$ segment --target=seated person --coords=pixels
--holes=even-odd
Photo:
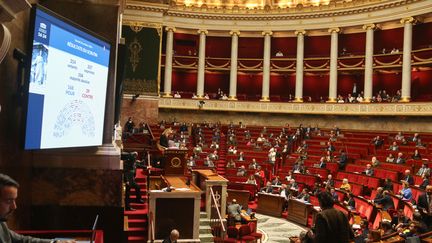
[[[388,150],[393,151],[399,151],[399,147],[396,141],[395,141],[389,146]]]
[[[296,183],[295,179],[291,179],[288,186],[289,186],[289,189],[292,190],[298,191],[299,188],[297,182]]]
[[[215,166],[213,162],[209,157],[208,155],[204,160],[204,166],[211,167],[209,168],[214,168]]]
[[[227,210],[228,218],[229,220],[233,220],[239,222],[240,222],[242,218],[241,217],[241,205],[238,204],[236,200],[237,199],[233,199],[231,203],[228,206]]]
[[[177,90],[175,94],[174,93],[174,98],[181,98],[181,96]]]
[[[339,164],[339,169],[343,170],[345,168],[347,161],[348,163],[348,158],[346,153],[343,149],[342,151],[341,149],[339,159],[335,162]]]
[[[346,196],[344,201],[344,205],[346,205],[348,209],[352,211],[353,210],[355,210],[355,201],[353,196],[352,193],[346,193]]]
[[[398,164],[405,164],[405,159],[403,157],[403,153],[399,152],[398,155],[399,156],[395,159],[395,163]]]
[[[421,167],[417,172],[416,175],[421,176],[423,176],[425,174],[430,174],[430,168],[429,168],[427,163],[423,163]]]
[[[260,179],[261,184],[263,185],[264,182],[265,184],[266,180],[265,171],[260,167],[262,166],[258,166],[256,171],[255,172],[255,176],[259,177]]]
[[[382,207],[382,209],[386,211],[389,209],[393,209],[395,208],[393,200],[390,196],[390,195],[389,191],[385,190],[382,193],[382,197],[380,198],[375,198],[373,201],[376,205]]]
[[[390,153],[386,158],[386,162],[390,163],[394,163],[395,158],[394,158],[393,154]]]
[[[351,190],[351,186],[348,182],[348,179],[346,178],[345,177],[342,181],[342,186],[341,184],[340,189],[346,191],[346,192],[350,192]]]
[[[393,183],[391,179],[389,178],[387,178],[384,180],[383,189],[388,191],[391,192],[393,191]]]
[[[376,136],[372,141],[371,143],[374,144],[375,148],[380,148],[384,143],[383,139],[380,138],[380,136]]]
[[[400,196],[402,201],[409,202],[411,202],[413,197],[412,191],[410,187],[409,188],[409,183],[406,181],[402,181],[402,188],[399,193]]]
[[[279,176],[276,176],[271,183],[273,186],[281,186],[282,184],[282,183],[279,178]]]
[[[259,191],[266,193],[272,193],[273,191],[273,187],[270,181],[268,182],[267,182],[265,187],[261,188],[261,190]]]
[[[246,176],[247,172],[247,170],[246,170],[244,165],[243,165],[239,167],[237,171],[237,174],[235,175],[240,176]]]
[[[377,167],[380,163],[378,159],[374,156],[371,158],[371,164],[373,167]]]
[[[297,199],[301,200],[305,202],[310,203],[310,196],[308,192],[308,189],[306,188],[305,187],[299,195],[297,195]]]
[[[196,162],[193,156],[190,156],[189,161],[188,159],[187,165],[188,167],[192,167],[196,166]]]
[[[210,146],[210,148],[215,150],[219,149],[219,144],[215,141],[214,140]]]
[[[425,190],[426,190],[426,188],[429,184],[430,183],[429,176],[430,178],[429,174],[424,174],[422,175],[422,179],[423,179],[421,184],[419,186],[420,189]]]
[[[254,170],[258,168],[258,163],[257,163],[255,158],[251,160],[253,161],[248,165],[248,169]]]
[[[326,162],[325,157],[321,157],[319,162],[320,163],[316,165],[316,167],[321,168],[326,168]]]
[[[240,153],[239,151],[238,160],[239,161],[244,161],[245,160],[244,155],[245,154],[241,151]]]
[[[367,164],[366,167],[366,168],[363,173],[368,176],[373,176],[374,174],[374,170],[372,168],[371,164]]]
[[[252,184],[257,185],[257,182],[254,175],[250,175],[247,181],[245,182],[248,184]]]
[[[402,230],[399,234],[399,236],[405,239],[408,239],[406,238],[411,237],[418,236],[418,224],[416,222],[412,221],[411,223],[410,221],[408,228]]]
[[[326,181],[323,182],[323,183],[326,187],[330,187],[333,188],[335,183],[333,179],[332,180],[332,176],[333,175],[329,174]]]
[[[232,160],[234,159],[230,159],[226,165],[226,168],[236,168],[236,165],[234,161]]]
[[[412,159],[417,160],[421,160],[422,158],[421,154],[419,152],[417,148],[414,152],[414,153],[411,157]]]
[[[403,180],[407,182],[408,182],[409,185],[414,185],[414,179],[412,175],[411,174],[410,170],[405,170],[405,173],[403,178],[404,178]]]
[[[334,202],[338,202],[339,201],[339,197],[334,188],[330,188],[330,195],[331,195]]]
[[[280,196],[284,198],[286,199],[284,200],[288,200],[289,199],[291,195],[291,191],[289,189],[286,184],[282,184],[281,187],[280,192]]]
[[[220,159],[219,158],[217,151],[218,150],[214,150],[213,153],[212,153],[208,156],[210,160],[211,159],[213,161]]]
[[[404,135],[403,137],[402,132],[399,131],[396,135],[395,134],[394,140],[398,141],[402,141],[403,138],[404,140]]]
[[[288,171],[288,175],[285,177],[286,181],[291,181],[289,180],[293,179],[293,172],[292,171]]]

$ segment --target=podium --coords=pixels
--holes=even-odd
[[[186,163],[186,158],[188,150],[186,149],[173,149],[169,148],[165,150],[163,154],[165,158],[164,169],[164,174],[167,175],[173,175],[184,176],[187,168]]]
[[[222,219],[225,219],[226,211],[227,192],[227,188],[228,180],[221,176],[211,170],[192,170],[192,178],[194,183],[200,186],[200,190],[205,191],[205,199],[207,218],[212,218],[212,215],[216,217],[217,212],[216,212],[214,203],[212,203],[210,188],[212,188],[219,206],[219,211],[221,215]]]

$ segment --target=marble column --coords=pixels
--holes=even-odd
[[[271,47],[271,35],[274,34],[270,31],[263,31],[262,34],[264,37],[264,44],[263,65],[263,71],[262,92],[262,96],[260,101],[270,101],[269,97],[270,89],[270,67]]]
[[[295,102],[302,102],[303,100],[303,82],[304,62],[304,36],[307,32],[304,30],[297,30],[299,31],[295,31],[295,33],[297,37],[297,46],[296,67],[296,74],[295,93]]]
[[[173,33],[175,32],[175,28],[173,27],[166,27],[167,34],[166,45],[165,69],[164,78],[164,97],[172,97],[171,92],[172,92],[171,87],[172,89],[172,69],[173,49]]]
[[[373,70],[374,38],[374,30],[376,29],[376,25],[374,24],[367,24],[363,26],[363,29],[366,30],[366,37],[365,58],[365,62],[364,83],[364,102],[370,102],[373,95]]]
[[[231,62],[230,71],[230,78],[229,99],[231,100],[237,100],[236,95],[237,91],[237,71],[238,63],[237,65],[238,59],[238,40],[240,33],[240,31],[231,31],[230,34],[232,36],[231,49],[231,59],[230,64]]]
[[[332,34],[331,35],[331,40],[330,61],[330,67],[329,88],[329,93],[328,102],[336,102],[337,92],[337,75],[338,75],[337,71],[338,57],[338,33],[340,32],[340,28],[331,28],[327,31]]]
[[[408,17],[401,19],[400,23],[404,24],[404,30],[403,49],[402,72],[402,80],[401,101],[404,102],[409,102],[411,97],[411,62],[412,40],[412,32],[413,24],[416,20],[412,17]]]
[[[198,63],[197,84],[197,97],[199,98],[203,98],[204,94],[204,89],[205,69],[205,58],[206,40],[206,36],[209,32],[206,30],[198,30],[199,36],[200,36],[199,47],[199,58]]]

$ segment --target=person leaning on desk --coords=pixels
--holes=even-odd
[[[5,243],[75,243],[75,240],[66,240],[44,239],[35,238],[28,236],[24,236],[17,233],[9,229],[6,223],[7,219],[13,212],[17,208],[16,201],[18,193],[19,184],[9,176],[0,173],[0,222],[0,242]]]

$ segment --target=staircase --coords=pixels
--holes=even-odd
[[[225,175],[226,163],[227,163],[226,159],[227,149],[226,141],[227,143],[227,136],[221,136],[219,143],[219,152],[218,150],[219,155],[219,159],[216,165],[216,169],[218,174],[221,175]],[[221,132],[226,133],[227,132],[225,127],[223,127],[222,129],[221,127]]]
[[[129,243],[143,243],[147,241],[148,229],[147,215],[148,213],[148,197],[147,190],[146,175],[144,174],[142,169],[137,169],[136,177],[136,181],[141,189],[142,199],[144,200],[144,204],[131,203],[130,206],[137,210],[133,211],[125,211],[124,214],[128,226],[125,233],[127,237]],[[136,194],[134,189],[131,189],[131,202],[135,202],[136,198]]]
[[[207,216],[206,212],[200,212],[200,219],[199,234],[199,238],[201,242],[201,243],[205,243],[214,242],[212,232],[211,233],[210,221],[207,217]]]

